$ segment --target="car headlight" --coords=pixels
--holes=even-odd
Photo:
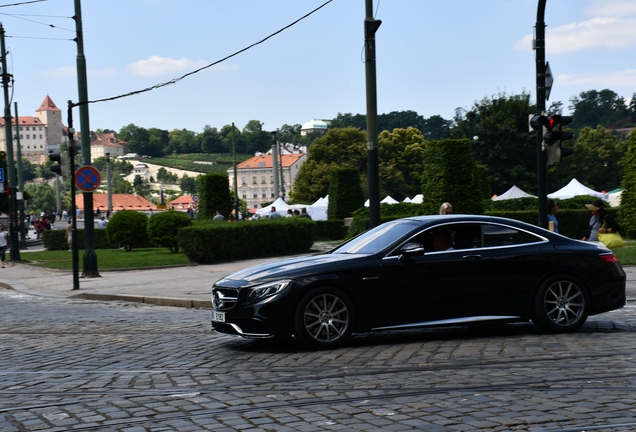
[[[253,299],[259,299],[271,296],[279,293],[283,291],[291,284],[291,280],[279,280],[252,287],[248,295],[248,298]]]

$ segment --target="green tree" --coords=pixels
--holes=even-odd
[[[366,142],[366,134],[356,128],[345,128],[343,129],[330,129],[313,143],[309,149],[309,155],[307,161],[302,165],[296,178],[291,196],[293,200],[301,202],[312,202],[328,193],[331,170],[336,167],[353,167],[361,173],[366,174],[367,159]]]
[[[620,163],[627,149],[627,142],[608,131],[599,125],[595,129],[588,127],[583,128],[580,132],[572,155],[564,159],[556,166],[550,169],[549,174],[549,190],[556,190],[565,186],[573,177],[594,190],[611,190],[620,186],[622,177],[622,171]]]
[[[135,247],[141,247],[147,242],[148,236],[147,231],[148,217],[144,214],[140,212],[128,210],[123,210],[117,212],[111,216],[106,228],[107,239],[110,243],[123,245],[125,251],[130,251]]]
[[[200,175],[196,177],[191,177],[186,174],[185,173],[179,181],[179,186],[182,191],[186,193],[193,194],[197,193],[199,186],[198,184],[200,179]]]
[[[126,180],[119,176],[113,176],[112,181],[113,179],[112,188],[113,193],[120,194],[128,194],[133,193],[134,189],[132,184]]]
[[[628,109],[625,104],[625,100],[610,89],[605,89],[600,91],[592,90],[586,92],[582,92],[577,96],[573,96],[570,100],[570,110],[573,114],[573,118],[572,127],[575,133],[586,127],[596,128],[598,126],[608,127],[627,118],[629,114]]]
[[[420,193],[421,183],[421,177],[417,176],[418,170],[413,171],[411,167],[417,161],[410,159],[407,155],[407,149],[417,146],[423,146],[425,142],[424,138],[420,130],[414,127],[410,127],[406,129],[396,128],[392,132],[386,131],[381,132],[378,139],[379,147],[379,172],[381,195],[389,195],[401,202],[406,196],[413,196]]]
[[[627,151],[621,162],[621,165],[625,174],[622,180],[621,186],[623,190],[621,196],[621,204],[618,211],[618,216],[622,234],[632,238],[636,238],[636,146],[636,129],[630,133]]]
[[[241,134],[242,138],[243,139],[248,153],[261,152],[265,152],[271,148],[271,133],[262,130],[263,123],[257,120],[250,120],[244,128]]]
[[[168,131],[156,128],[151,128],[148,130],[149,136],[148,143],[148,147],[145,154],[152,157],[160,157],[168,153],[169,143],[169,136]]]
[[[172,210],[168,210],[154,215],[148,220],[147,231],[149,239],[154,243],[167,248],[174,254],[179,252],[179,229],[191,225],[193,222],[189,216],[182,212]]]
[[[283,143],[289,143],[297,145],[301,143],[301,131],[302,125],[298,124],[292,126],[285,123],[278,131],[278,140]]]
[[[31,183],[25,186],[25,192],[28,197],[27,204],[27,212],[33,212],[37,214],[41,212],[51,212],[56,210],[56,192],[54,188],[47,184],[41,184]]]
[[[470,151],[470,143],[468,139],[458,140],[447,139],[427,142],[424,154],[424,173],[422,179],[422,192],[424,196],[423,205],[426,213],[433,214],[438,213],[440,205],[445,202],[451,202],[455,213],[482,214],[484,209],[484,199],[479,170],[476,165]]]
[[[517,95],[500,94],[477,102],[469,113],[463,114],[461,110],[456,113],[455,126],[449,133],[452,138],[467,138],[471,140],[471,153],[476,163],[487,166],[490,174],[490,186],[492,191],[499,194],[504,192],[514,185],[528,191],[534,191],[536,187],[536,139],[535,135],[528,133],[528,114],[535,112],[535,107],[530,102],[530,94],[524,93]],[[475,135],[478,139],[474,140]]]
[[[363,206],[364,200],[362,190],[360,184],[360,177],[358,171],[352,168],[337,168],[332,170],[330,177],[329,196],[329,203],[327,212],[329,220],[343,219],[351,216],[354,211]]]
[[[204,153],[223,153],[228,151],[224,148],[223,141],[221,138],[217,129],[206,125],[204,128],[203,133],[198,135],[198,137],[200,140],[200,151]]]
[[[128,152],[135,153],[141,155],[146,155],[153,152],[149,144],[150,133],[145,129],[132,124],[122,127],[117,135],[118,138],[127,143],[126,146]]]
[[[232,209],[232,205],[229,186],[229,180],[227,175],[219,173],[209,173],[200,177],[199,197],[200,195],[198,217],[201,219],[212,219],[215,215],[217,209],[224,215],[228,215]]]

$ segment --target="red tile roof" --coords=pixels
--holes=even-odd
[[[112,200],[113,210],[117,211],[122,210],[132,210],[143,211],[156,210],[157,206],[140,195],[135,196],[134,194],[112,194]],[[102,211],[106,211],[108,206],[108,194],[93,193],[93,208],[94,210],[98,208]],[[83,194],[78,194],[76,197],[76,209],[84,210]]]
[[[43,125],[42,121],[36,117],[28,116],[22,116],[18,117],[18,126],[22,126]],[[4,126],[5,125],[5,121],[3,117],[1,117],[0,120],[0,126]],[[11,124],[15,126],[15,118],[11,118]]]
[[[41,105],[36,111],[36,112],[43,111],[61,111],[50,98],[48,95],[47,95]]]
[[[261,155],[259,156],[255,156],[241,163],[237,164],[237,169],[242,169],[267,168],[272,169],[272,155]],[[303,152],[298,154],[286,154],[282,155],[282,167],[289,167],[296,163],[300,158],[304,156]]]

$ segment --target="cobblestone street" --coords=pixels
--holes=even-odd
[[[627,431],[636,429],[636,304],[631,302],[621,310],[589,318],[585,326],[575,334],[549,335],[539,333],[531,323],[474,328],[454,328],[357,335],[341,350],[310,352],[294,342],[248,341],[214,334],[210,332],[209,310],[173,308],[132,303],[106,302],[38,297],[0,289],[1,338],[0,347],[0,431],[191,431],[210,430],[287,431],[412,430],[435,431]]]

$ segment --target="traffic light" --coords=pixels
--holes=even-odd
[[[54,172],[63,177],[70,177],[70,172],[69,155],[67,151],[60,153],[52,153],[48,155],[49,159],[53,162],[50,169]]]
[[[544,135],[544,141],[547,146],[548,157],[547,160],[548,165],[554,164],[560,162],[563,158],[573,154],[573,148],[565,147],[562,146],[563,142],[573,138],[573,134],[570,132],[565,132],[561,129],[566,125],[570,124],[573,120],[572,116],[552,115],[547,117],[546,127],[547,131]]]
[[[532,130],[538,130],[543,128],[547,126],[548,122],[548,117],[544,115],[535,115],[530,118],[530,132],[532,132]]]

